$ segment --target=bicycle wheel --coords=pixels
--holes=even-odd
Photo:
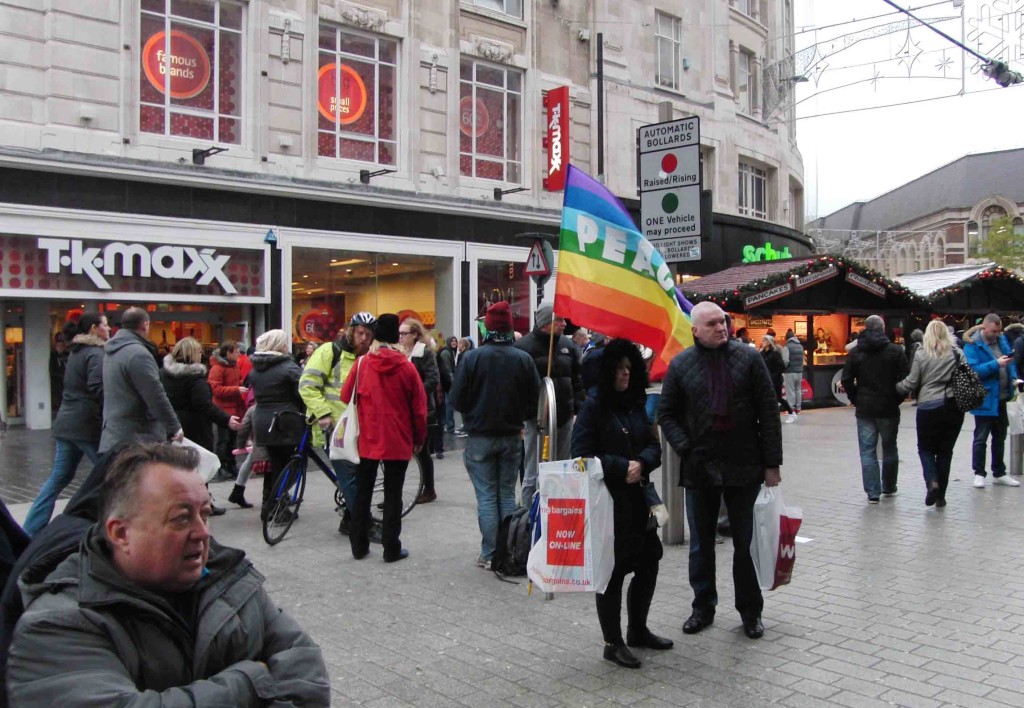
[[[262,526],[264,539],[268,545],[274,545],[280,542],[288,532],[297,517],[299,508],[303,500],[305,481],[305,460],[293,457],[283,469],[274,485],[274,499],[267,510]]]
[[[422,471],[418,457],[414,456],[410,461],[407,469],[402,490],[402,509],[401,516],[404,518],[416,504],[416,500],[422,490]],[[370,511],[372,520],[379,523],[383,520],[384,482],[384,468],[382,462],[378,469],[378,473],[373,492]]]

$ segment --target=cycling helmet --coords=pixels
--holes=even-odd
[[[360,325],[373,328],[377,320],[373,314],[369,312],[363,311],[364,312],[359,312],[352,316],[350,322],[350,326],[355,326]]]

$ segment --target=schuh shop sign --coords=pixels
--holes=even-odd
[[[209,285],[216,280],[227,294],[237,294],[237,290],[223,271],[230,260],[231,255],[217,255],[214,248],[199,248],[164,245],[152,249],[142,244],[128,244],[121,242],[112,242],[103,247],[86,247],[83,241],[75,239],[39,238],[37,244],[39,249],[46,252],[47,271],[52,274],[60,274],[63,268],[69,268],[72,275],[86,275],[97,288],[108,290],[113,289],[105,276],[150,278],[154,276],[167,279],[192,280],[199,286]],[[136,263],[139,273],[135,274]]]

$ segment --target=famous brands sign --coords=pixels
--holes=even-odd
[[[190,99],[202,93],[209,83],[211,76],[211,62],[207,51],[199,41],[187,33],[177,30],[172,30],[169,35],[165,32],[159,32],[151,36],[144,45],[142,53],[142,66],[146,79],[159,91],[164,94],[168,94],[168,84],[170,96],[176,99]]]
[[[227,299],[264,302],[268,296],[267,248],[248,249],[71,238],[4,235],[0,237],[0,290],[29,290],[52,291],[86,297],[91,294],[137,299],[137,294],[176,300],[214,301]]]
[[[545,142],[547,157],[547,175],[543,180],[544,188],[549,191],[562,191],[565,187],[566,177],[569,160],[569,87],[563,86],[547,92],[544,101],[547,111],[547,129]]]

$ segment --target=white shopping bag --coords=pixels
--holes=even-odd
[[[763,485],[755,501],[753,516],[753,529],[750,551],[759,585],[762,590],[772,590],[789,583],[795,562],[796,536],[802,522],[802,509],[786,506],[779,486],[769,487]]]
[[[209,483],[220,468],[220,461],[217,455],[187,438],[183,438],[180,443],[174,443],[184,447],[190,447],[194,449],[199,453],[200,461],[197,469],[201,477],[205,483]]]
[[[1017,395],[1016,398],[1008,402],[1006,406],[1008,417],[1008,430],[1010,434],[1024,434],[1024,395]]]
[[[579,458],[571,460],[542,463],[539,468],[538,487],[540,496],[539,515],[539,539],[531,548],[527,564],[528,577],[544,592],[604,592],[614,568],[614,520],[612,499],[603,480],[603,470],[597,458]]]

